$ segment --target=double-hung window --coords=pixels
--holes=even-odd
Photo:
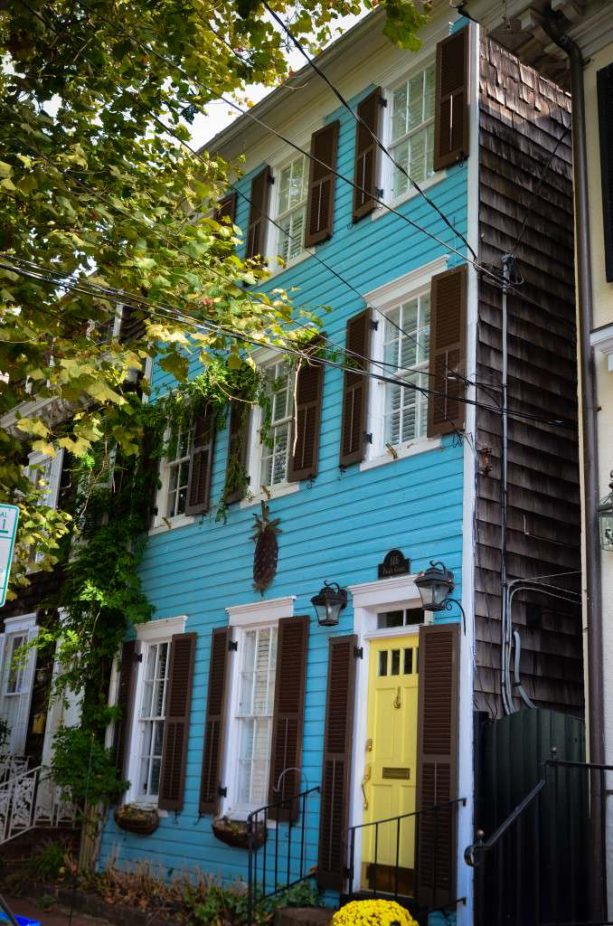
[[[235,717],[238,745],[237,779],[236,786],[236,811],[247,811],[267,804],[269,780],[277,648],[277,626],[269,626],[245,630],[242,634],[239,649],[240,665],[238,685],[238,698]]]
[[[419,183],[433,175],[435,78],[435,69],[433,63],[405,80],[390,92],[390,127],[389,148],[395,162],[401,165],[409,176]],[[391,185],[393,199],[397,199],[410,192],[411,187],[406,175],[397,167],[393,165]]]
[[[183,427],[177,427],[171,437],[165,462],[165,478],[166,486],[163,517],[170,518],[185,514],[189,473],[189,468],[191,444],[191,429]]]
[[[143,655],[144,670],[141,699],[139,711],[140,740],[137,797],[143,800],[151,800],[157,798],[159,792],[168,674],[169,641],[148,644]]]
[[[396,446],[427,435],[427,398],[430,320],[430,292],[426,291],[411,298],[386,312],[384,323],[384,336],[383,357],[387,376],[404,383],[386,381],[385,386],[384,429],[384,442],[386,446]]]
[[[278,196],[276,221],[278,226],[277,249],[278,255],[287,263],[298,257],[304,251],[304,237],[308,182],[308,169],[305,155],[301,154],[280,170],[278,176]]]
[[[258,486],[275,486],[287,482],[293,412],[293,378],[287,361],[282,360],[272,364],[266,368],[266,396],[265,407],[262,411],[262,426],[260,430],[261,455]]]

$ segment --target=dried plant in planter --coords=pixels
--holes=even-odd
[[[266,503],[261,502],[262,516],[253,515],[255,520],[253,539],[256,544],[254,553],[253,570],[254,587],[262,594],[272,581],[276,573],[278,558],[278,545],[277,536],[282,530],[278,527],[280,519],[269,520],[269,507]]]
[[[249,848],[249,831],[247,821],[243,821],[231,820],[226,816],[214,818],[212,825],[212,830],[216,838],[228,845],[240,848]],[[267,833],[264,821],[260,821],[255,825],[254,834],[255,846],[262,846],[266,840]]]
[[[156,807],[146,807],[136,804],[126,804],[117,808],[114,813],[114,818],[117,825],[121,828],[127,831],[142,835],[148,835],[154,832],[159,826],[159,816]]]

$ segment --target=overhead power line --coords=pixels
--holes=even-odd
[[[294,45],[317,75],[326,83],[343,106],[351,115],[358,124],[366,130],[381,152],[388,157],[396,169],[400,171],[417,192],[445,223],[462,241],[475,260],[479,260],[476,253],[462,232],[458,230],[440,208],[424,191],[416,180],[409,174],[407,170],[393,155],[373,130],[353,109],[342,93],[313,59],[309,55],[302,44],[293,34],[288,26],[275,11],[271,9],[268,3],[264,0],[263,5],[273,19],[284,31]]]
[[[197,321],[185,311],[175,306],[166,306],[124,291],[101,287],[89,288],[68,278],[62,280],[56,272],[40,267],[38,273],[21,267],[10,258],[10,263],[0,262],[0,266],[20,274],[44,281],[54,286],[58,286],[106,299],[119,305],[132,304],[141,305],[150,310],[154,317],[171,318],[183,324],[212,333],[221,333],[232,339],[259,347],[267,347],[280,353],[298,356],[305,360],[382,382],[414,389],[426,394],[444,398],[448,397],[447,393],[426,387],[419,387],[404,380],[337,362],[326,358],[315,358],[307,351],[303,351],[295,346],[280,345],[251,337],[244,333],[213,322]],[[575,429],[575,424],[571,421],[559,418],[553,419],[517,410],[510,410],[509,415],[514,418],[523,419],[566,429]],[[455,401],[499,414],[499,408],[462,396],[453,396]],[[255,305],[263,305],[247,297]]]

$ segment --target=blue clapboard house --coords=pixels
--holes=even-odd
[[[496,714],[498,565],[487,565],[496,543],[496,463],[500,434],[482,436],[479,415],[498,421],[494,391],[500,364],[499,321],[482,307],[500,300],[500,235],[516,233],[513,193],[494,195],[497,167],[485,158],[483,111],[499,123],[498,149],[522,131],[489,86],[508,94],[529,78],[526,68],[498,82],[496,50],[444,3],[436,3],[416,53],[394,47],[383,35],[384,17],[373,13],[318,57],[318,65],[351,105],[348,111],[309,65],[219,135],[211,146],[230,161],[245,154],[244,171],[219,208],[242,232],[242,254],[268,256],[272,273],[266,287],[290,290],[296,304],[326,312],[322,337],[336,353],[331,363],[301,362],[277,350],[262,349],[254,358],[270,379],[270,418],[262,441],[262,410],[231,402],[224,430],[215,430],[204,415],[187,435],[179,435],[160,470],[160,486],[141,576],[156,615],[125,644],[115,683],[125,716],[119,744],[123,773],[132,782],[124,801],[158,808],[159,827],[147,836],[124,832],[110,816],[103,835],[100,863],[133,866],[144,859],[165,875],[197,868],[228,883],[255,875],[267,891],[312,874],[329,897],[374,891],[406,897],[423,910],[447,907],[466,923],[471,915],[471,873],[461,854],[473,837],[473,698]],[[415,577],[433,564],[457,603],[440,612],[424,611]],[[547,119],[554,128],[564,117],[541,103],[538,85],[522,103],[527,123]],[[554,149],[557,132],[542,129],[538,141],[543,159]],[[483,223],[485,201],[499,205],[500,225]],[[474,638],[477,615],[489,616],[491,633]],[[152,370],[152,391],[165,387],[165,373]],[[227,504],[226,520],[215,518],[222,497]],[[533,416],[548,392],[539,386]],[[562,307],[572,319],[572,293]],[[479,391],[478,373],[491,388]],[[539,669],[531,693],[538,699]]]

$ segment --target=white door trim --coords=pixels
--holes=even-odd
[[[354,727],[352,758],[353,773],[349,805],[348,826],[359,825],[363,820],[363,800],[361,785],[366,763],[365,747],[367,728],[367,719],[370,640],[392,636],[390,630],[376,631],[376,613],[384,609],[421,607],[421,600],[415,581],[415,575],[406,575],[348,587],[353,599],[354,617],[353,631],[357,637],[357,646],[363,648],[363,658],[356,660]],[[405,627],[394,628],[393,635],[399,636],[419,633],[419,624]],[[357,864],[361,858],[361,838],[358,830],[355,846],[355,858]],[[359,872],[359,864],[355,865],[354,878]]]

